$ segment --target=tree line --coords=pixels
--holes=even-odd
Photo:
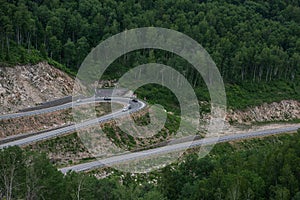
[[[256,82],[267,82],[280,79],[293,81],[299,73],[300,59],[300,25],[300,14],[299,2],[291,0],[277,0],[270,2],[261,0],[251,1],[221,0],[217,1],[203,0],[199,1],[193,0],[182,0],[178,1],[162,0],[149,1],[145,0],[131,0],[127,1],[121,0],[81,0],[71,1],[55,0],[51,1],[31,0],[0,0],[0,42],[1,46],[0,61],[5,62],[15,60],[22,62],[26,61],[25,56],[20,56],[16,49],[23,49],[22,54],[29,54],[37,50],[45,57],[49,57],[65,65],[69,68],[76,70],[90,50],[106,38],[127,29],[149,26],[154,26],[168,28],[182,32],[196,40],[209,52],[219,68],[224,79],[228,82],[240,82],[246,80]],[[151,58],[148,50],[125,56],[128,65],[133,65],[132,58],[138,56],[138,63]],[[173,65],[179,67],[183,64],[167,52],[155,53],[155,60],[162,58],[168,61],[174,58]],[[192,82],[197,84],[197,78],[190,78]]]
[[[300,159],[300,131],[292,135],[275,136],[263,139],[256,139],[245,142],[239,142],[233,145],[228,143],[217,144],[209,155],[200,159],[197,154],[191,152],[172,165],[167,166],[161,170],[146,174],[134,175],[130,173],[123,173],[116,171],[108,177],[98,179],[91,173],[68,173],[64,175],[56,169],[46,156],[37,152],[21,150],[18,146],[0,150],[0,199],[10,200],[15,199],[50,199],[72,200],[79,199],[119,199],[123,200],[134,199],[231,199],[249,199],[296,200],[300,199],[300,171],[299,167]]]

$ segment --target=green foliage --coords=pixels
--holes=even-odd
[[[45,154],[41,154],[34,152],[27,152],[23,151],[18,147],[10,147],[0,151],[1,166],[0,181],[1,189],[1,193],[8,199],[18,199],[22,198],[35,199],[53,199],[51,198],[59,199],[59,198],[63,191],[62,182],[58,181],[64,177],[55,167],[51,165]]]
[[[61,173],[51,164],[44,154],[30,151],[24,151],[17,147],[8,147],[10,148],[0,150],[0,194],[1,199],[60,199],[64,200],[79,199],[90,199],[88,200],[98,199],[151,199],[155,198],[164,199],[161,193],[151,185],[147,184],[143,186],[139,186],[133,183],[128,183],[128,185],[121,185],[118,178],[112,177],[109,179],[97,179],[91,175],[71,172],[65,175],[65,176]]]
[[[136,146],[136,142],[133,136],[123,131],[118,127],[107,125],[105,125],[103,129],[104,132],[110,140],[112,140],[114,143],[115,144],[122,148],[130,149]]]
[[[300,130],[294,135],[289,134],[233,143],[218,143],[209,155],[200,159],[197,154],[193,153],[185,155],[180,162],[168,166],[159,171],[148,174],[134,174],[117,172],[107,178],[97,179],[90,173],[81,173],[69,172],[64,176],[51,164],[44,154],[31,151],[25,151],[16,146],[0,150],[0,193],[4,199],[85,199],[157,199],[295,199],[299,199],[300,183],[299,165],[300,159]],[[154,179],[157,184],[151,183]]]
[[[39,62],[44,60],[44,59],[39,51],[35,49],[28,50],[22,47],[22,46],[20,47],[15,44],[11,44],[10,48],[10,52],[7,56],[8,59],[1,59],[1,55],[0,58],[0,62],[1,62],[5,65],[12,66],[18,64],[35,64]]]
[[[61,64],[50,58],[48,58],[47,61],[49,64],[61,70],[74,77],[76,76],[76,71],[75,71],[72,69],[68,68],[64,65]]]
[[[152,2],[143,0],[133,1],[90,0],[80,1],[8,1],[0,0],[0,64],[6,66],[21,64],[35,63],[46,60],[51,64],[68,73],[74,75],[87,53],[101,41],[119,32],[136,27],[155,26],[169,28],[183,32],[199,42],[209,52],[216,63],[226,84],[229,107],[242,108],[267,102],[278,101],[287,98],[300,100],[299,68],[300,64],[300,44],[299,35],[300,25],[299,4],[295,1],[238,1],[234,0],[204,1],[199,2],[188,0],[182,1],[160,0]],[[299,133],[295,136],[284,136],[281,142],[254,140],[237,150],[228,143],[217,145],[209,157],[200,160],[194,154],[183,158],[187,161],[164,169],[159,174],[159,185],[155,186],[143,182],[142,187],[133,181],[121,185],[119,179],[106,179],[100,180],[88,175],[72,173],[62,176],[49,162],[44,155],[33,152],[23,151],[15,146],[0,151],[1,178],[0,185],[0,198],[11,199],[103,199],[278,199],[299,199],[300,179],[299,169],[300,157]],[[201,77],[186,61],[169,52],[148,49],[129,53],[116,60],[105,74],[106,79],[117,78],[134,66],[150,62],[157,62],[171,66],[183,74],[195,89],[199,100],[209,101],[210,97]],[[146,98],[148,102],[162,104],[168,111],[172,111],[176,115],[168,115],[167,128],[170,132],[177,130],[179,106],[173,94],[165,88],[150,85],[140,88],[137,92],[140,98]],[[135,145],[133,138],[129,136],[121,137],[120,143]],[[117,140],[114,129],[106,128],[106,134],[112,139]],[[204,107],[201,112],[209,112],[209,107]]]
[[[227,143],[216,145],[208,157],[199,159],[196,154],[191,154],[185,157],[182,162],[165,168],[162,172],[162,177],[160,183],[161,191],[170,199],[290,199],[299,197],[300,184],[299,173],[300,150],[299,146],[300,130],[294,135],[275,136],[264,139],[256,139],[231,145]]]
[[[257,83],[249,82],[245,81],[239,85],[235,84],[226,84],[226,93],[228,102],[228,106],[237,109],[242,109],[248,107],[259,105],[266,103],[278,102],[284,99],[291,99],[300,100],[300,94],[299,92],[300,86],[298,82],[293,83],[291,82],[287,82],[280,80],[282,81],[272,81],[268,83]]]
[[[168,28],[185,33],[203,45],[212,56],[220,70],[221,74],[228,83],[238,83],[245,80],[257,82],[285,79],[293,82],[299,72],[300,55],[299,50],[299,5],[291,1],[276,1],[271,3],[263,1],[248,1],[244,3],[236,1],[205,1],[199,2],[190,0],[174,2],[170,0],[160,0],[150,3],[141,0],[137,1],[111,0],[76,1],[72,2],[58,1],[51,3],[47,1],[2,1],[0,9],[0,33],[1,54],[0,61],[9,62],[18,58],[10,55],[14,53],[12,45],[29,50],[40,50],[42,58],[48,56],[72,69],[77,69],[89,51],[100,42],[108,37],[124,30],[138,27],[153,26]],[[114,65],[123,69],[122,65],[133,66],[137,63],[158,62],[165,60],[170,64],[175,64],[184,68],[181,71],[192,79],[193,84],[198,84],[198,77],[186,70],[188,65],[169,52],[158,52],[151,50],[141,50],[124,56]],[[116,76],[115,71],[111,71],[110,77]]]
[[[71,2],[57,1],[50,3],[46,1],[2,1],[0,8],[0,65],[8,65],[34,63],[45,60],[62,70],[74,76],[80,64],[93,47],[112,35],[125,30],[138,27],[153,26],[168,28],[182,32],[196,40],[209,52],[216,63],[225,82],[230,106],[234,108],[244,108],[251,105],[261,104],[262,102],[279,101],[286,98],[299,99],[300,81],[299,68],[300,64],[299,17],[299,5],[293,1],[276,1],[271,3],[263,1],[203,1],[199,2],[190,0],[174,2],[170,0],[160,0],[149,3],[143,0],[135,1],[88,0]],[[209,101],[210,97],[201,77],[187,61],[172,53],[161,50],[145,49],[128,53],[115,61],[106,72],[103,78],[108,79],[118,78],[131,68],[138,65],[153,62],[161,63],[171,66],[183,74],[193,86],[200,101]],[[141,97],[145,97],[152,103],[158,95],[161,104],[166,105],[167,110],[178,113],[178,102],[174,101],[170,91],[163,88],[151,85],[140,89],[138,93]]]

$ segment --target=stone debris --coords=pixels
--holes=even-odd
[[[70,76],[63,72],[57,69],[45,62],[41,62],[35,65],[28,65],[9,67],[0,67],[0,114],[4,114],[9,113],[16,112],[20,109],[26,108],[30,106],[34,106],[39,103],[71,95],[73,91],[73,86],[78,92],[81,86],[77,83],[74,84],[74,80]]]
[[[279,102],[275,102],[268,104],[264,103],[263,105],[252,107],[245,110],[238,110],[232,111],[234,110],[229,110],[227,114],[227,121],[240,124],[248,124],[258,122],[269,122],[284,121],[288,121],[298,119],[300,118],[300,102],[299,102],[295,100],[284,100]]]

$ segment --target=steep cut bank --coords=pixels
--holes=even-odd
[[[75,87],[77,91],[80,87],[79,83],[75,83],[74,79],[65,73],[57,69],[50,65],[46,62],[42,62],[34,65],[26,65],[10,67],[0,67],[0,114],[16,112],[20,109],[22,109],[33,106],[39,103],[71,95],[74,87]]]
[[[295,100],[282,100],[284,101],[270,103],[270,104],[265,103],[259,106],[251,107],[245,110],[229,110],[227,114],[227,121],[228,121],[234,124],[247,124],[265,122],[269,122],[288,121],[300,119],[300,102]]]
[[[11,67],[0,67],[0,114],[16,112],[21,109],[27,108],[35,105],[38,103],[47,101],[71,95],[74,86],[76,90],[80,90],[81,85],[79,83],[75,83],[74,79],[67,74],[52,66],[45,62],[42,62],[35,65],[27,65]],[[300,119],[300,102],[293,100],[286,100],[279,102],[275,102],[268,104],[264,104],[243,110],[228,110],[226,120],[229,124],[248,124],[248,125],[259,122],[269,122],[288,121]],[[202,120],[208,122],[210,118],[209,114],[202,116]],[[12,133],[7,135],[14,135]],[[52,113],[56,117],[55,114]]]

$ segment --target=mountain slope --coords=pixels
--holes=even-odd
[[[55,99],[56,98],[64,97],[72,94],[73,87],[79,88],[79,84],[74,84],[74,79],[65,73],[57,69],[45,62],[41,62],[34,65],[26,65],[11,67],[0,67],[0,105],[1,103],[0,112],[1,114],[18,111],[20,109],[25,108],[29,106],[34,106],[35,104]]]

